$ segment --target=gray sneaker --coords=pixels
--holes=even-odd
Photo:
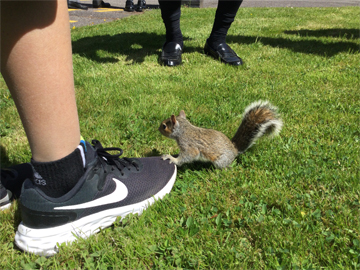
[[[58,252],[58,244],[71,242],[80,237],[85,238],[97,232],[101,229],[111,226],[118,216],[122,218],[131,213],[136,213],[140,214],[150,205],[170,192],[175,182],[177,170],[174,165],[162,160],[161,157],[137,158],[119,158],[123,151],[118,148],[103,148],[99,141],[93,140],[93,147],[88,143],[83,144],[86,160],[85,172],[73,189],[63,196],[58,198],[52,198],[46,195],[29,180],[24,182],[20,199],[20,207],[22,219],[15,236],[15,244],[22,250],[40,255],[51,256]],[[119,151],[119,154],[113,155],[107,151]]]

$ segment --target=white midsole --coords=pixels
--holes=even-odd
[[[0,206],[0,210],[4,210],[10,208],[11,204],[11,202],[8,202],[7,204]]]
[[[11,202],[10,199],[12,196],[12,194],[10,190],[7,190],[7,195],[0,200],[0,203],[8,202],[7,203],[1,206],[0,205],[0,210],[4,210],[9,208],[11,206]]]
[[[162,198],[172,190],[176,177],[176,167],[173,175],[165,187],[154,196],[141,202],[131,205],[110,209],[100,212],[98,212],[67,224],[55,227],[44,229],[34,229],[26,227],[21,221],[15,236],[15,244],[21,249],[38,255],[51,256],[58,252],[57,244],[70,243],[80,237],[85,238],[97,232],[101,229],[111,226],[115,222],[116,218],[121,216],[122,218],[131,213],[136,213],[141,214],[146,208],[157,200]]]

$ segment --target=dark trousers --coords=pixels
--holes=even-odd
[[[102,1],[103,0],[93,0],[93,6],[100,6]]]
[[[231,1],[227,0],[219,0],[217,8],[214,22],[212,30],[208,42],[215,44],[219,44],[225,42],[226,37],[228,30],[235,18],[237,12],[243,0],[235,0]],[[169,1],[163,0],[159,0],[159,4],[161,9],[161,14],[166,30],[166,42],[175,41],[182,44],[182,34],[180,28],[181,4],[181,0],[173,0]]]

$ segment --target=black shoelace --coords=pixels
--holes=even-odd
[[[123,170],[126,169],[130,170],[131,167],[135,167],[137,171],[139,170],[139,166],[133,159],[127,158],[118,158],[123,154],[123,150],[120,148],[111,147],[109,148],[104,148],[98,140],[92,140],[92,143],[96,151],[105,173],[107,172],[106,168],[106,164],[111,165],[111,169],[112,171],[116,168],[120,171],[121,175],[124,175]],[[107,151],[118,151],[118,154],[111,154]]]

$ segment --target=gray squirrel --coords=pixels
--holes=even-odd
[[[173,115],[162,122],[159,128],[160,133],[167,137],[175,140],[180,148],[180,152],[177,158],[170,155],[163,155],[161,159],[165,160],[169,159],[170,162],[180,166],[185,163],[189,163],[197,160],[212,162],[216,168],[225,168],[230,165],[239,154],[244,152],[256,142],[260,138],[264,135],[270,135],[274,136],[278,135],[281,130],[283,123],[279,117],[277,111],[277,107],[273,106],[267,101],[260,100],[249,105],[244,111],[242,121],[237,131],[231,140],[221,132],[212,129],[208,129],[194,126],[186,119],[185,111],[181,110],[178,116]]]

